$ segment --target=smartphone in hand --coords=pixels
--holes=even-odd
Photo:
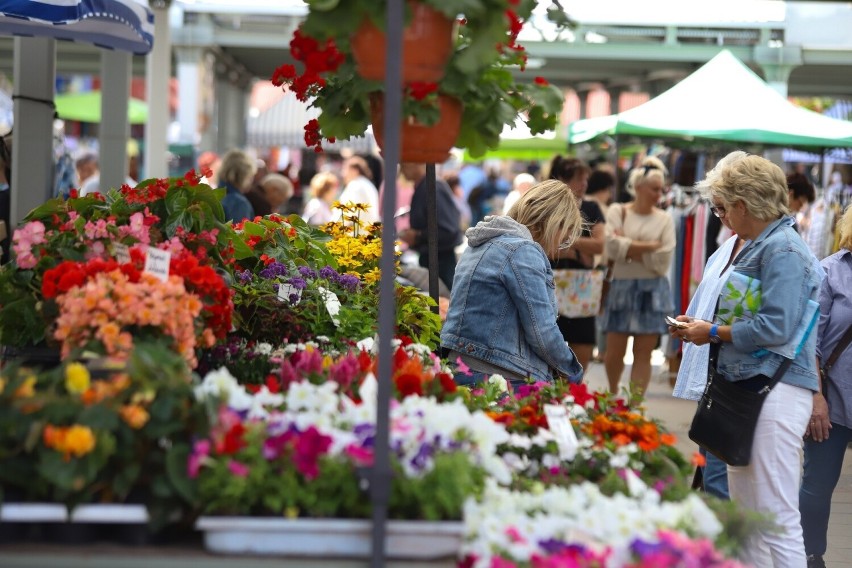
[[[679,321],[669,316],[666,316],[665,319],[666,322],[669,327],[674,327],[683,328],[688,326],[688,322]]]

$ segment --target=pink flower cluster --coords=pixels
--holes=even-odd
[[[34,268],[38,264],[38,259],[33,252],[33,247],[45,243],[45,227],[43,223],[39,221],[31,221],[15,231],[13,237],[13,250],[16,256],[16,261],[19,268],[24,269]]]
[[[194,348],[196,344],[195,322],[202,309],[202,302],[196,295],[187,292],[181,278],[174,276],[163,282],[148,274],[143,274],[138,284],[131,282],[125,274],[118,270],[97,274],[80,286],[73,287],[68,292],[57,297],[60,314],[57,319],[54,337],[61,342],[63,357],[68,355],[72,349],[85,346],[92,340],[100,341],[108,355],[119,356],[127,355],[133,347],[133,332],[143,328],[156,328],[174,340],[174,347],[194,368],[196,364]]]

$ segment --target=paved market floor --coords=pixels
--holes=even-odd
[[[653,359],[653,377],[646,398],[646,406],[648,414],[663,421],[666,425],[678,438],[678,448],[688,456],[697,451],[697,446],[690,441],[687,434],[695,408],[694,402],[672,398],[664,357],[656,350]],[[849,568],[852,564],[852,449],[848,449],[844,462],[842,474],[832,500],[832,509],[828,534],[828,551],[825,557],[828,568]],[[599,363],[591,363],[587,376],[587,380],[591,387],[597,390],[608,389],[604,366]],[[626,366],[622,379],[621,386],[626,387],[629,381],[630,366]]]
[[[0,545],[0,567],[5,568],[270,568],[276,567],[311,568],[359,568],[368,566],[366,562],[350,560],[322,560],[216,556],[203,551],[199,544],[195,546],[129,548],[105,544],[81,547],[46,545]],[[678,436],[678,446],[687,456],[696,451],[696,446],[688,439],[687,432],[694,410],[694,403],[673,398],[661,354],[654,352],[654,374],[646,399],[646,407],[649,414],[662,420],[672,432]],[[834,495],[829,533],[829,549],[825,559],[828,568],[846,568],[852,565],[852,450],[848,450],[845,458],[843,473]],[[385,565],[389,568],[451,568],[455,562],[449,560],[434,562],[390,562]],[[587,380],[592,388],[601,390],[608,385],[602,364],[594,363],[590,367]],[[625,370],[622,385],[626,385],[630,370],[629,364]]]

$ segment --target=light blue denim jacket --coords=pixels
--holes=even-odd
[[[764,347],[783,344],[789,340],[800,321],[808,298],[816,302],[824,272],[819,263],[793,227],[792,217],[783,217],[768,226],[756,239],[746,246],[735,262],[734,271],[761,280],[762,305],[755,319],[736,321],[732,327],[732,343],[722,343],[717,368],[723,376],[733,381],[748,379],[758,375],[773,376],[783,361],[782,355],[764,351],[762,356],[754,356]],[[783,377],[780,382],[816,391],[818,383],[818,373],[815,360],[817,333],[812,330],[805,344]]]
[[[547,256],[541,246],[534,242],[527,227],[508,217],[496,216],[487,218],[467,231],[468,247],[457,264],[449,310],[441,335],[441,346],[521,375],[548,382],[558,374],[573,382],[581,382],[583,369],[557,327],[557,308],[553,276]]]

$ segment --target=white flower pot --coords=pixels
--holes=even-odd
[[[369,558],[371,553],[371,521],[358,519],[292,519],[253,517],[225,517],[207,516],[199,518],[195,528],[204,532],[205,548],[211,552],[230,554],[248,554],[334,558]],[[388,521],[386,529],[386,559],[436,559],[457,557],[463,534],[463,522]]]
[[[76,523],[119,524],[147,524],[149,519],[147,511],[144,505],[134,504],[83,504],[76,507],[69,516],[66,506],[61,504],[53,503],[5,503],[0,506],[0,522],[35,523],[63,523],[68,521]]]

